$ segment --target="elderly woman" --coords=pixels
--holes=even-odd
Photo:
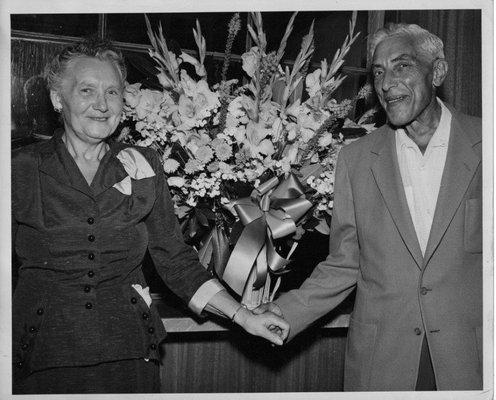
[[[62,116],[64,129],[50,140],[23,148],[12,157],[13,244],[21,264],[18,283],[13,297],[13,349],[14,393],[111,393],[159,391],[159,344],[166,334],[161,320],[151,303],[141,267],[145,252],[148,248],[160,277],[198,314],[209,311],[229,318],[249,332],[281,345],[289,326],[275,314],[256,315],[240,306],[199,263],[196,253],[183,242],[158,156],[153,150],[108,141],[121,119],[126,71],[121,54],[104,42],[88,41],[62,50],[47,67],[47,79],[53,106]]]

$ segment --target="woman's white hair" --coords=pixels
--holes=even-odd
[[[416,48],[428,58],[428,61],[433,61],[437,59],[444,59],[443,41],[435,35],[415,24],[395,23],[390,23],[373,34],[370,39],[368,52],[371,60],[378,44],[384,40],[391,37],[406,37],[412,40]]]
[[[117,68],[121,79],[121,83],[124,84],[127,72],[124,60],[121,52],[117,49],[108,40],[91,37],[93,38],[88,38],[81,42],[65,47],[57,54],[52,59],[45,68],[45,77],[47,84],[49,90],[56,90],[60,88],[63,76],[74,60],[83,57],[93,57],[103,61],[109,62]]]

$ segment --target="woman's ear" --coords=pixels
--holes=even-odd
[[[50,98],[55,111],[60,112],[61,112],[62,108],[62,103],[60,94],[55,90],[50,90]]]
[[[433,81],[432,79],[433,86],[437,87],[441,86],[441,85],[446,77],[448,70],[448,63],[443,59],[438,59],[434,61],[433,68]]]

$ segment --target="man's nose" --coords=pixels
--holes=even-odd
[[[108,109],[108,105],[107,100],[104,93],[98,93],[98,94],[93,105],[93,108],[101,112],[106,112]]]
[[[393,72],[391,71],[384,71],[383,75],[382,86],[382,90],[385,92],[389,91],[392,87],[396,86],[396,78]]]

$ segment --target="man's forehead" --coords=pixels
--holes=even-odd
[[[393,36],[385,39],[379,43],[375,49],[372,63],[377,64],[385,62],[389,62],[399,60],[408,60],[417,59],[417,51],[414,42],[409,38],[402,36]]]

